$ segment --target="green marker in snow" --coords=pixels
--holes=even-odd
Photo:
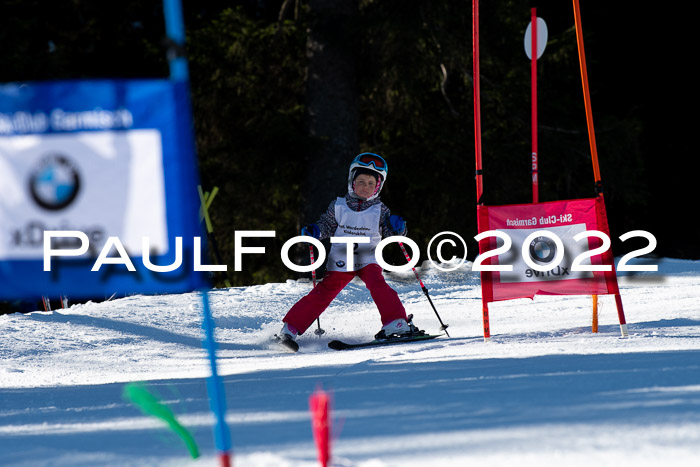
[[[198,448],[194,439],[186,428],[183,427],[176,419],[171,410],[147,390],[144,384],[140,383],[130,383],[125,386],[123,393],[123,397],[129,400],[136,405],[146,414],[151,415],[164,420],[167,424],[184,442],[192,458],[197,458],[199,454]]]

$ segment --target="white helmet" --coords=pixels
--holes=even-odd
[[[380,156],[376,154],[367,152],[360,154],[354,158],[349,169],[348,186],[348,190],[350,193],[354,193],[353,184],[358,170],[363,169],[377,174],[378,178],[377,187],[373,195],[366,199],[370,200],[376,198],[384,185],[388,172],[388,166],[385,160]]]

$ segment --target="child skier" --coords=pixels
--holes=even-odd
[[[375,250],[382,238],[394,235],[406,236],[406,224],[402,217],[390,214],[389,209],[379,200],[379,194],[385,183],[388,171],[386,161],[378,155],[371,153],[362,153],[353,159],[349,171],[347,194],[332,201],[327,210],[317,222],[302,228],[302,235],[308,235],[318,239],[333,237],[370,237],[370,243],[354,243],[353,269],[348,270],[346,248],[346,243],[333,243],[328,256],[326,276],[312,291],[301,299],[291,308],[283,319],[284,324],[279,337],[282,344],[294,348],[299,347],[293,341],[315,321],[344,287],[356,276],[363,280],[379,310],[383,327],[375,337],[379,338],[411,332],[413,326],[408,324],[406,312],[396,292],[387,284],[382,275],[382,268],[376,263]]]

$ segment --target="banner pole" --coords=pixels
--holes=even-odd
[[[483,188],[482,157],[481,130],[480,95],[480,74],[479,41],[479,25],[478,0],[473,0],[473,83],[474,105],[475,152],[476,162],[476,177],[477,199],[477,204],[482,204]]]
[[[599,164],[593,121],[589,87],[586,63],[580,11],[579,0],[573,0],[573,4],[578,51],[580,67],[588,132],[592,158],[593,169],[594,173],[596,194],[603,199],[603,187]],[[627,326],[619,290],[615,292],[615,300],[618,313],[622,337],[628,337]],[[597,326],[597,296],[593,295],[595,319]],[[617,280],[614,263],[611,274],[613,274],[617,285]]]
[[[532,115],[532,152],[531,156],[532,168],[532,187],[533,203],[538,203],[538,130],[537,107],[537,68],[538,40],[537,23],[536,8],[531,8],[531,85]]]
[[[477,206],[483,205],[483,179],[482,156],[481,131],[480,94],[480,68],[479,45],[479,7],[478,0],[472,0],[473,54],[474,119],[475,139],[476,175]],[[482,314],[484,333],[484,339],[487,343],[490,339],[490,329],[489,320],[488,303],[485,299],[483,294],[484,274],[491,274],[483,271],[480,273],[482,288]]]
[[[598,193],[602,193],[602,183],[599,164],[593,121],[586,62],[581,23],[579,0],[573,0],[575,19],[575,24],[580,66],[580,70],[583,88],[585,109],[590,147],[591,151],[594,175],[596,186]]]
[[[592,299],[592,333],[597,333],[598,331],[598,296],[593,294]]]

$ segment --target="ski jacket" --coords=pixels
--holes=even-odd
[[[345,195],[345,201],[347,205],[352,211],[359,212],[364,211],[378,204],[380,205],[379,231],[382,237],[385,238],[394,235],[406,236],[407,232],[407,228],[405,226],[402,232],[394,233],[388,226],[388,221],[391,214],[389,209],[378,197],[371,200],[364,200],[352,195],[350,192]],[[320,217],[316,223],[319,227],[321,235],[320,238],[322,240],[333,236],[338,226],[336,218],[336,205],[337,199],[334,199],[330,204],[327,210]]]

